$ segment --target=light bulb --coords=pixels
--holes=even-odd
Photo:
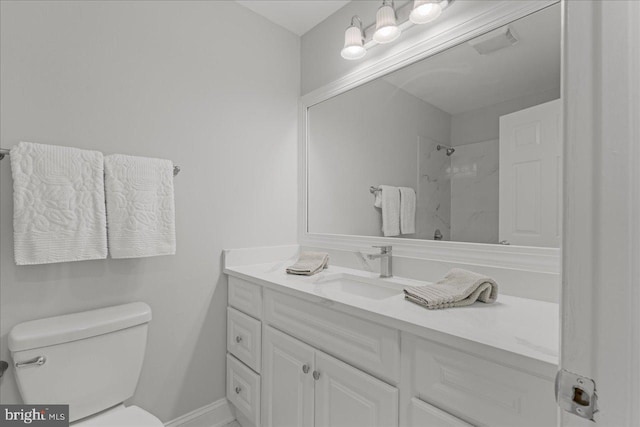
[[[350,60],[356,60],[361,58],[365,56],[366,52],[365,48],[361,46],[350,46],[343,48],[341,52],[341,56],[345,59]]]
[[[427,23],[434,20],[439,17],[442,11],[442,6],[438,0],[415,0],[413,9],[410,14],[410,21],[416,24],[422,24]]]
[[[394,8],[383,1],[383,5],[378,10],[376,16],[376,30],[373,35],[373,39],[380,44],[389,43],[395,40],[400,36],[401,32],[400,28],[396,25],[396,16]]]

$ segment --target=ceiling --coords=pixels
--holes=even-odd
[[[462,44],[388,75],[384,80],[437,107],[450,114],[454,115],[524,96],[560,87],[561,71],[561,32],[560,5],[555,5],[514,22],[509,25],[519,40],[517,44],[487,55],[481,55],[467,43]]]
[[[282,0],[278,1],[264,0],[236,0],[236,2],[261,15],[271,21],[300,36],[301,36],[348,3],[350,0]]]

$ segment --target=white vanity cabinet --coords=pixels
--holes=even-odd
[[[264,327],[264,367],[262,411],[263,415],[263,426],[276,427],[333,426],[392,427],[398,425],[398,390],[391,386],[359,370],[269,326]]]
[[[234,406],[239,420],[243,427],[269,426],[274,427],[334,426],[393,427],[398,425],[398,392],[397,388],[316,348],[320,347],[347,360],[354,360],[359,365],[367,366],[381,377],[399,378],[399,332],[292,297],[269,290],[263,290],[260,286],[234,277],[229,277],[229,302],[227,321],[227,397]],[[302,334],[306,343],[276,329],[276,326],[294,335]]]
[[[348,307],[335,305],[333,300],[304,293],[280,284],[256,278],[255,282],[231,276],[229,280],[229,300],[227,334],[227,398],[234,406],[238,420],[243,427],[397,427],[432,427],[505,426],[556,427],[556,408],[553,396],[553,378],[557,366],[547,362],[471,341],[394,321],[390,313],[380,317],[347,311]],[[400,308],[416,308],[399,299]],[[432,311],[424,310],[424,316],[434,315]]]

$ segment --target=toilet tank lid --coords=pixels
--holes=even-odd
[[[15,326],[9,333],[8,344],[10,351],[14,352],[49,346],[78,340],[108,333],[149,322],[151,318],[151,309],[146,303],[140,302],[126,304],[76,313],[24,322]]]

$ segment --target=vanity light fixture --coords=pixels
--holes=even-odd
[[[438,18],[442,12],[442,5],[440,0],[414,0],[413,8],[410,14],[410,21],[415,24],[424,24],[434,20]]]
[[[376,14],[376,22],[365,27],[358,16],[353,17],[350,25],[345,32],[345,43],[340,55],[345,59],[350,60],[360,59],[365,56],[367,50],[374,47],[378,44],[386,44],[395,41],[403,31],[415,25],[431,22],[438,18],[444,10],[452,4],[455,0],[415,0],[407,1],[396,9],[395,5],[393,0],[383,0],[381,5]]]
[[[393,0],[389,4],[389,0],[383,0],[383,4],[378,10],[376,14],[376,30],[373,35],[373,39],[380,44],[390,43],[397,39],[401,35],[401,30],[397,24],[396,14]]]
[[[364,47],[364,36],[362,26],[362,22],[358,16],[353,16],[351,20],[351,25],[345,30],[345,41],[344,46],[341,52],[341,56],[346,59],[351,60],[359,59],[365,56],[366,50]]]

